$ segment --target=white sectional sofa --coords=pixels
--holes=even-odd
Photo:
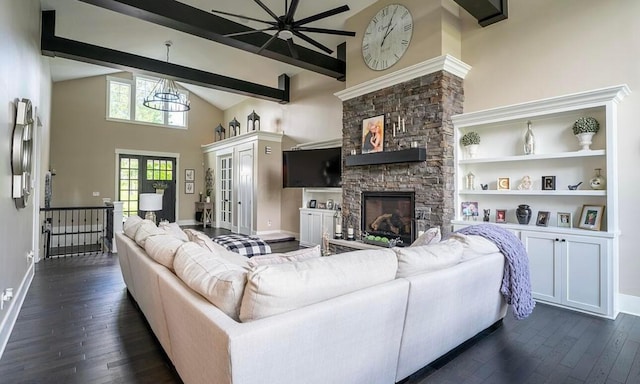
[[[133,239],[121,232],[116,237],[122,274],[128,290],[138,305],[180,376],[185,383],[269,384],[308,383],[390,384],[400,381],[503,318],[506,312],[506,304],[500,293],[504,264],[504,257],[493,249],[480,255],[466,247],[460,259],[452,265],[427,272],[403,276],[397,265],[402,256],[389,249],[360,251],[287,263],[249,268],[242,304],[246,306],[249,294],[268,301],[272,295],[285,312],[239,321],[225,313],[192,288],[193,282],[185,282],[170,268],[157,262]],[[327,288],[318,287],[317,270],[325,268],[339,276],[327,278]],[[336,294],[343,280],[366,287]],[[355,265],[385,281],[366,282],[366,275],[350,268]],[[312,301],[294,309],[287,307],[287,303],[303,301],[312,296]],[[297,292],[285,292],[289,281],[294,288]],[[390,268],[398,275],[388,278]],[[131,236],[138,240],[145,236]],[[379,268],[376,263],[386,264]]]

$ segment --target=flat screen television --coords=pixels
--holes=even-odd
[[[283,151],[283,188],[337,187],[341,187],[341,147],[332,148],[301,150]]]

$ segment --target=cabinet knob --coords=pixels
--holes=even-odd
[[[561,242],[566,242],[566,239],[561,239]]]
[[[556,242],[560,241],[560,239],[556,238],[555,240]]]

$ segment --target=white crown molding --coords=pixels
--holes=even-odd
[[[201,145],[202,151],[204,153],[212,152],[227,148],[231,148],[243,144],[257,140],[276,142],[282,142],[283,134],[265,131],[253,131],[237,136],[223,139],[209,144]]]
[[[291,148],[294,149],[304,150],[311,149],[320,149],[325,148],[342,147],[342,138],[331,139],[327,140],[311,142],[299,144]]]
[[[542,114],[546,115],[556,113],[579,109],[602,106],[610,102],[617,103],[631,92],[629,87],[625,84],[583,92],[506,106],[452,116],[452,120],[455,126],[460,128],[480,124],[485,124],[521,118],[526,118]]]
[[[420,77],[429,74],[444,70],[463,79],[464,79],[470,70],[471,66],[454,57],[447,54],[413,65],[354,86],[333,94],[343,101],[347,100],[376,91]]]

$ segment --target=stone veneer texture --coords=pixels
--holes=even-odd
[[[415,191],[416,231],[439,225],[445,233],[450,231],[450,221],[455,214],[454,199],[455,171],[452,115],[463,113],[463,79],[444,71],[426,75],[374,92],[344,101],[343,106],[343,166],[342,170],[343,212],[345,228],[350,224],[355,227],[357,239],[361,234],[360,222],[361,196],[362,191]],[[360,155],[362,144],[362,121],[367,118],[385,114],[384,139],[384,151],[392,151],[409,148],[412,141],[417,141],[419,146],[427,148],[427,161],[419,162],[345,167],[344,158],[354,150]],[[393,138],[393,123],[398,121],[398,116],[405,119],[405,132],[399,130]]]

